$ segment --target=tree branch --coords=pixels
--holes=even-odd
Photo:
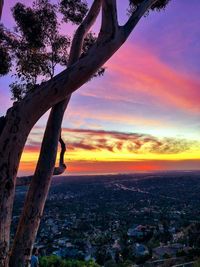
[[[69,64],[70,65],[77,61],[81,53],[82,47],[83,42],[84,38],[94,23],[100,11],[101,6],[102,2],[101,0],[95,0],[92,5],[87,15],[81,24],[77,29],[73,39],[72,45],[70,53]],[[61,135],[59,140],[61,147],[61,149],[59,162],[59,166],[54,168],[53,176],[54,175],[55,176],[63,174],[66,169],[66,166],[64,162],[64,157],[66,149],[65,143],[63,141]],[[31,181],[34,176],[30,175],[31,176],[18,177],[17,179],[16,186],[25,186],[29,185]]]
[[[104,36],[108,36],[114,39],[114,38],[119,27],[118,23],[117,8],[116,0],[103,0],[102,7],[102,20],[101,29],[100,33],[102,37]]]
[[[59,161],[59,166],[54,168],[54,170],[53,175],[56,176],[60,175],[64,173],[66,169],[66,166],[64,162],[64,157],[66,150],[66,146],[60,135],[59,143],[60,141],[61,149]],[[28,176],[18,177],[17,179],[16,186],[25,186],[29,185],[31,181],[34,176],[32,175]]]
[[[94,1],[88,13],[81,24],[79,25],[73,38],[72,44],[69,57],[69,65],[71,65],[75,63],[78,59],[81,53],[82,48],[84,39],[86,35],[92,26],[95,22],[98,15],[100,11],[102,3],[102,0],[94,0]]]
[[[66,150],[66,146],[61,136],[61,134],[59,140],[61,148],[60,155],[59,163],[59,167],[54,168],[54,172],[53,175],[59,175],[63,173],[66,169],[66,166],[64,162],[64,157]]]
[[[136,9],[130,17],[126,24],[122,27],[122,29],[124,33],[125,40],[126,40],[134,28],[145,13],[150,9],[152,5],[156,3],[159,0],[144,0]]]
[[[61,131],[62,120],[66,109],[70,100],[71,95],[69,92],[61,102],[59,101],[54,105],[51,104],[52,108],[50,113],[42,143],[39,159],[37,163],[35,174],[32,178],[26,198],[14,240],[10,258],[10,265],[14,267],[18,267],[20,262],[24,262],[26,258],[30,258],[31,252],[38,229],[43,211],[44,207],[51,183],[53,173],[59,173],[65,169],[64,158],[65,145],[61,138],[60,139],[62,149],[61,150],[59,169],[54,168],[57,151],[58,142]],[[67,71],[71,68],[73,69],[74,65],[72,66],[80,57],[84,37],[90,29],[99,13],[101,5],[101,0],[95,0],[89,12],[78,29],[72,44],[70,54],[70,58]],[[55,88],[54,97],[56,97],[59,88],[55,79],[54,84]],[[84,70],[79,69],[81,74]],[[78,80],[80,76],[79,74],[76,78]],[[45,101],[49,101],[46,98]]]

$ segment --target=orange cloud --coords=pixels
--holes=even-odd
[[[165,161],[174,161],[174,162],[193,159],[194,161],[200,159],[200,143],[197,141],[191,141],[186,139],[172,138],[160,138],[150,135],[135,133],[127,133],[111,131],[80,129],[74,129],[64,128],[62,132],[63,139],[66,141],[67,151],[65,159],[68,165],[68,172],[81,172],[81,170],[84,172],[111,172],[113,166],[113,172],[117,171],[118,172],[121,167],[125,173],[125,171],[142,170],[157,170],[164,168],[164,164],[161,166],[158,162]],[[20,170],[28,172],[33,171],[37,161],[40,147],[41,137],[38,133],[41,130],[37,128],[35,130],[36,137],[33,131],[23,154],[21,163]]]
[[[68,149],[72,151],[76,150],[97,151],[107,151],[111,152],[116,153],[126,152],[136,154],[150,153],[159,154],[176,154],[189,151],[193,148],[200,149],[200,143],[197,141],[193,141],[184,139],[176,138],[159,138],[151,135],[135,133],[126,133],[114,131],[95,130],[83,129],[74,129],[64,128],[62,132],[63,136],[68,143]]]

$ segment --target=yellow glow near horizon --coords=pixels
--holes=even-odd
[[[65,156],[65,160],[70,169],[71,172],[76,172],[77,170],[86,172],[98,170],[100,172],[112,171],[112,166],[115,171],[136,169],[141,170],[165,169],[169,168],[169,162],[173,163],[173,169],[184,169],[185,167],[190,168],[200,169],[198,162],[200,159],[200,142],[194,140],[169,137],[157,137],[152,135],[132,133],[113,132],[98,130],[65,129],[64,129],[63,132],[63,136],[67,144],[67,150]],[[33,134],[21,158],[20,170],[22,171],[33,172],[37,162],[39,154],[39,148],[42,137]],[[59,157],[59,151],[57,157],[57,164]],[[187,160],[188,164],[184,164]],[[162,166],[158,165],[162,162]],[[190,166],[189,162],[192,162]]]
[[[95,161],[129,161],[150,160],[196,160],[200,159],[200,151],[188,151],[176,154],[166,154],[144,153],[132,153],[125,151],[116,152],[102,151],[92,151],[76,150],[75,152],[71,151],[67,153],[65,157],[66,161],[77,161],[81,160],[90,161],[88,160]],[[24,162],[37,162],[38,158],[38,155],[39,151],[37,152],[27,152],[25,151],[22,156],[21,161]],[[58,152],[57,158],[59,157],[59,153]]]

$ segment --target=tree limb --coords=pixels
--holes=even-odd
[[[69,57],[69,66],[73,64],[77,61],[81,53],[82,48],[84,39],[86,35],[89,31],[92,26],[95,22],[98,15],[100,11],[102,3],[102,0],[94,0],[92,5],[88,13],[81,24],[79,26],[76,31],[72,41],[72,44]]]
[[[127,38],[130,34],[136,25],[145,13],[150,9],[152,5],[156,3],[159,0],[144,0],[136,9],[132,14],[125,25],[122,28],[124,32],[124,36],[126,40]]]
[[[14,104],[12,108],[7,111],[6,118],[6,122],[0,137],[0,227],[0,244],[6,244],[3,246],[0,245],[0,248],[8,250],[9,244],[9,236],[10,226],[16,181],[16,176],[22,152],[29,133],[38,120],[47,110],[60,104],[61,100],[65,104],[65,101],[73,92],[79,88],[93,76],[99,68],[103,66],[122,45],[130,33],[130,31],[121,31],[117,31],[116,37],[109,42],[102,42],[98,37],[97,41],[84,57],[79,58],[75,63],[49,81],[36,88],[30,92],[19,102]],[[21,221],[22,225],[19,228],[13,246],[13,260],[23,257],[26,247],[30,248],[34,242],[37,231],[43,210],[45,200],[49,188],[43,179],[47,175],[44,171],[42,166],[48,167],[48,178],[50,181],[55,163],[47,152],[46,154],[47,159],[42,161],[37,170],[37,178],[34,185],[29,192],[31,196],[27,197],[26,205]],[[34,217],[31,223],[27,220],[33,216],[32,209],[34,209]],[[42,199],[44,202],[34,208],[38,201]],[[40,186],[45,193],[41,195],[41,190],[37,191]],[[45,142],[45,145],[52,146],[50,138],[49,143]],[[58,143],[60,133],[58,133],[56,139]],[[46,163],[51,161],[51,169]],[[55,146],[52,153],[56,155]],[[19,266],[17,261],[14,266]]]
[[[103,0],[102,5],[102,19],[101,30],[100,32],[101,36],[109,37],[114,38],[119,27],[118,22],[117,7],[116,0]]]
[[[59,140],[61,148],[60,155],[59,163],[59,167],[55,167],[54,170],[53,175],[60,175],[60,174],[64,173],[65,169],[66,171],[66,166],[64,162],[64,157],[66,150],[66,146],[61,136],[61,134]]]
[[[59,166],[54,168],[53,176],[55,176],[60,175],[64,173],[66,169],[66,166],[64,162],[64,156],[66,151],[66,147],[64,141],[63,142],[61,135],[59,140],[61,147],[61,149],[59,161]],[[29,185],[31,181],[34,176],[32,175],[28,176],[18,177],[17,179],[16,186],[25,186]]]
[[[13,267],[18,267],[20,262],[24,262],[28,258],[30,258],[31,252],[39,226],[44,207],[51,183],[56,158],[58,141],[61,131],[62,120],[66,109],[70,100],[71,94],[68,94],[66,98],[54,106],[51,110],[43,139],[39,158],[34,176],[32,177],[22,213],[14,240],[10,258],[10,265]],[[89,12],[78,29],[75,35],[75,41],[73,41],[70,53],[70,60],[69,65],[73,64],[79,59],[82,49],[83,40],[85,35],[93,24],[100,11],[100,0],[95,0]],[[60,137],[61,146],[60,165],[59,173],[62,168],[66,168],[64,161],[65,144]],[[78,79],[79,75],[75,78]]]

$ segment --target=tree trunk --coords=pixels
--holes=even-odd
[[[64,157],[66,150],[66,146],[60,135],[59,141],[61,146],[61,148],[59,162],[59,166],[54,168],[53,175],[53,176],[57,176],[62,174],[64,173],[66,169],[66,165],[64,161]],[[28,176],[18,177],[17,176],[16,186],[29,186],[33,177],[33,175]]]
[[[56,109],[53,107],[47,124],[54,124],[54,121],[56,121],[57,129],[55,129],[53,135],[51,132],[51,128],[47,126],[43,140],[42,149],[40,153],[40,157],[38,161],[37,167],[38,173],[41,169],[43,172],[42,182],[44,186],[39,189],[40,185],[38,182],[38,177],[37,173],[33,176],[27,197],[25,202],[25,206],[23,211],[15,237],[10,260],[10,266],[17,267],[20,262],[24,262],[27,257],[30,258],[35,239],[45,203],[49,188],[50,188],[51,180],[49,177],[50,173],[49,169],[53,170],[55,165],[55,156],[52,152],[52,147],[49,146],[45,139],[52,140],[55,146],[57,147],[58,140],[57,138],[61,131],[62,119],[70,98],[70,95],[68,99],[56,105]],[[101,4],[99,0],[95,0],[88,14],[85,18],[82,23],[78,28],[74,37],[70,53],[69,61],[68,65],[70,66],[78,60],[81,54],[83,41],[86,35],[90,28],[94,23],[100,11]],[[33,188],[35,192],[38,189],[43,197],[39,199],[33,199]],[[37,210],[37,214],[33,212],[33,216],[28,220],[27,215],[29,210],[33,211]],[[47,162],[48,166],[44,166],[45,158],[45,153],[49,154],[49,162]]]
[[[15,237],[11,255],[10,260],[9,266],[13,267],[26,266],[26,261],[30,259],[30,255],[35,239],[39,225],[43,212],[44,207],[46,199],[48,194],[56,158],[58,141],[60,136],[60,127],[63,117],[64,112],[69,100],[69,97],[67,102],[65,99],[63,102],[56,105],[52,110],[49,117],[43,140],[40,155],[36,169],[35,173],[32,180],[26,197],[24,210],[20,219],[19,226]]]
[[[15,180],[20,159],[20,153],[23,149],[27,134],[26,130],[20,132],[18,124],[23,122],[19,115],[19,111],[16,106],[12,108],[12,109],[8,111],[6,121],[4,118],[4,124],[6,123],[7,127],[7,131],[2,131],[0,138],[0,266],[7,266],[7,261],[9,249],[10,235],[10,228],[12,212],[13,201],[15,189]]]
[[[18,168],[20,159],[28,134],[39,118],[49,109],[65,99],[86,82],[94,75],[99,68],[103,66],[108,59],[117,51],[126,40],[137,23],[146,12],[157,0],[144,0],[137,10],[133,14],[124,26],[112,25],[116,23],[115,8],[115,0],[102,0],[104,4],[102,12],[103,27],[102,27],[98,38],[95,44],[90,50],[87,55],[81,58],[73,65],[59,74],[48,82],[31,91],[21,102],[15,104],[7,113],[4,127],[0,136],[0,224],[0,251],[5,251],[5,256],[2,252],[0,255],[0,264],[6,257],[9,246],[9,234],[12,210],[14,193],[16,181],[16,175]],[[111,23],[112,24],[111,31],[105,27]],[[7,265],[3,262],[2,267]]]

